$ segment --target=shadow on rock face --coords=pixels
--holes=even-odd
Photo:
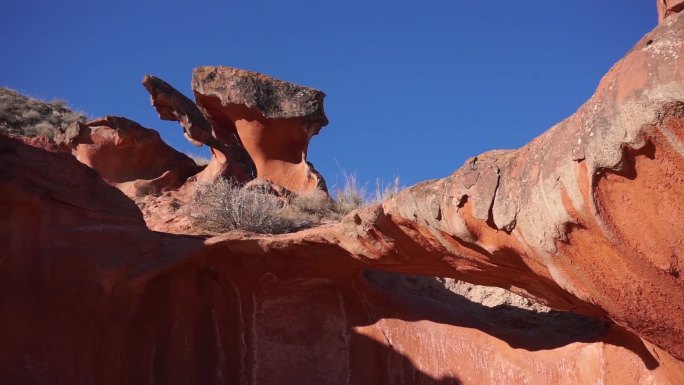
[[[77,381],[91,375],[99,384],[223,384],[334,385],[347,383],[364,384],[461,385],[462,381],[453,374],[427,373],[402,351],[373,337],[353,332],[348,321],[365,318],[356,313],[358,299],[347,298],[346,291],[325,278],[300,278],[281,280],[268,273],[252,287],[232,275],[242,275],[239,271],[227,272],[225,265],[183,269],[151,280],[126,317],[99,330],[85,330],[92,336],[83,338],[77,335],[78,326],[84,321],[75,317],[54,317],[27,322],[53,325],[52,330],[36,329],[38,333],[24,356],[30,363],[36,356],[54,376],[68,383],[86,383]],[[84,348],[95,335],[105,347],[87,358],[91,366],[86,369],[74,361],[55,370],[56,357],[37,356],[35,352],[52,349],[44,341],[56,341],[50,334],[60,329],[60,351],[67,351],[69,346]],[[17,380],[13,383],[40,383],[41,377],[19,363],[8,372],[3,372],[0,365],[0,378]]]
[[[576,342],[590,343],[601,342],[625,348],[639,356],[646,367],[651,370],[658,367],[658,362],[640,339],[622,328],[607,321],[571,312],[554,310],[537,306],[508,291],[508,298],[498,299],[500,303],[490,307],[473,301],[449,289],[444,280],[432,277],[407,275],[367,269],[363,274],[365,280],[377,289],[375,294],[385,299],[378,303],[392,303],[393,306],[386,308],[374,308],[377,318],[398,318],[408,321],[423,319],[442,324],[478,329],[503,341],[513,348],[531,351],[556,349]],[[494,290],[500,293],[504,289],[475,286],[474,290]],[[511,303],[511,296],[524,301],[523,305]]]
[[[405,304],[416,303],[408,308],[416,309],[415,313],[423,315],[431,321],[479,329],[507,342],[511,347],[532,350],[552,349],[575,342],[595,342],[601,340],[607,326],[603,321],[571,312],[565,312],[548,309],[536,310],[531,306],[521,307],[510,304],[503,298],[496,306],[489,307],[471,300],[448,289],[444,283],[433,277],[416,276],[369,270],[364,273],[365,279],[380,290],[380,295],[387,296],[388,300]],[[395,314],[404,320],[413,318],[411,314]],[[504,290],[496,288],[480,287],[473,290]],[[391,314],[378,314],[384,319]],[[420,307],[425,311],[417,311]]]

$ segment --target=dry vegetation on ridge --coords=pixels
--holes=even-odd
[[[271,194],[263,188],[244,188],[225,179],[220,179],[211,184],[199,185],[191,202],[186,208],[185,212],[193,221],[196,226],[204,230],[220,232],[234,230],[242,230],[258,233],[275,234],[288,233],[340,220],[345,215],[356,209],[390,198],[400,191],[399,177],[395,178],[392,183],[384,185],[380,181],[376,181],[375,189],[369,194],[365,186],[359,184],[355,175],[345,173],[345,184],[333,194],[334,199],[320,195],[294,195],[286,199],[282,199]]]
[[[8,134],[32,137],[39,136],[53,138],[55,129],[59,128],[64,129],[70,124],[76,121],[86,122],[86,116],[81,113],[71,110],[64,100],[58,99],[48,102],[25,96],[8,88],[0,87],[0,131]]]
[[[292,195],[286,199],[280,198],[259,187],[244,188],[221,178],[213,184],[199,185],[190,203],[185,208],[183,213],[191,218],[196,226],[202,230],[221,232],[235,230],[242,230],[256,233],[275,234],[294,232],[299,230],[337,221],[352,211],[374,203],[380,202],[397,194],[400,189],[399,177],[395,177],[391,183],[386,184],[378,180],[370,190],[367,185],[359,183],[355,174],[343,172],[344,181],[342,186],[333,190],[332,198],[322,195]],[[8,88],[0,87],[0,132],[13,135],[32,137],[37,136],[53,138],[56,129],[65,129],[70,124],[76,121],[86,122],[87,117],[83,114],[71,110],[64,100],[58,99],[48,102],[26,96]],[[203,165],[208,163],[210,159],[197,155],[190,155],[197,164]]]

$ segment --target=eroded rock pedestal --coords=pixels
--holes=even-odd
[[[206,144],[212,149],[212,158],[210,164],[197,178],[200,182],[209,182],[219,177],[230,178],[242,183],[257,178],[264,180],[298,194],[327,193],[324,179],[306,159],[309,142],[328,122],[323,109],[324,94],[320,91],[275,79],[259,73],[227,67],[199,67],[194,70],[192,85],[197,105],[160,79],[148,75],[142,82],[152,97],[152,102],[162,119],[179,121],[184,128],[186,136],[195,145]]]
[[[320,91],[277,80],[258,73],[226,67],[198,67],[193,72],[193,90],[198,105],[205,113],[215,128],[216,136],[221,137],[227,132],[236,132],[256,166],[258,177],[272,182],[294,192],[301,193],[326,189],[324,180],[306,160],[307,149],[310,140],[328,121],[323,110],[323,99],[325,95]]]
[[[684,222],[684,15],[674,13],[640,41],[603,79],[595,95],[575,114],[518,150],[489,152],[472,159],[448,178],[418,184],[385,202],[350,214],[339,223],[281,236],[259,236],[235,231],[211,238],[150,231],[136,205],[93,170],[57,148],[0,137],[0,363],[0,382],[11,384],[638,384],[684,384],[684,242],[679,234]],[[234,127],[236,141],[220,140],[211,148],[225,150],[243,143],[240,131],[269,126],[268,107],[246,103],[250,112],[234,112],[233,98],[212,96],[208,87],[197,100],[205,111],[205,122],[171,91],[152,96],[162,117],[179,120],[190,138],[204,144],[223,137],[215,127]],[[506,301],[491,309],[458,295],[447,279],[440,282],[415,275],[444,277],[504,288],[563,312],[512,306]],[[231,167],[228,160],[217,167],[222,174]]]

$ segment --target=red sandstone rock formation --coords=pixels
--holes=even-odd
[[[539,312],[506,306],[490,309],[456,295],[435,281],[367,270],[370,266],[323,239],[341,234],[334,228],[276,237],[255,237],[234,233],[206,240],[153,232],[145,227],[138,209],[118,190],[105,184],[95,172],[66,154],[53,154],[0,136],[0,210],[13,220],[0,221],[2,256],[0,267],[0,309],[5,316],[0,321],[0,379],[6,384],[152,384],[156,383],[201,384],[482,384],[578,384],[602,382],[608,384],[679,384],[683,374],[681,364],[616,326],[605,326],[603,321],[567,313]],[[425,270],[413,260],[404,255],[406,270]],[[343,226],[357,226],[354,216]],[[380,268],[382,261],[368,261]]]
[[[72,149],[73,155],[81,162],[96,170],[107,182],[118,187],[131,197],[153,194],[157,195],[167,188],[176,188],[181,186],[187,178],[199,172],[200,168],[188,157],[164,143],[156,131],[141,126],[137,123],[122,117],[108,116],[103,118],[92,120],[84,124],[77,122],[73,124],[64,132],[57,132],[55,138],[58,144],[62,144]]]
[[[684,16],[678,14],[643,38],[603,79],[595,95],[573,115],[519,150],[490,152],[470,160],[448,178],[415,186],[372,210],[360,213],[338,228],[313,230],[302,237],[301,245],[335,244],[363,261],[395,271],[450,276],[480,284],[503,286],[525,296],[536,298],[557,309],[565,309],[612,320],[678,360],[684,360],[684,288],[681,271],[684,243],[677,230],[683,227],[684,161]],[[285,248],[294,255],[305,248],[298,243]]]
[[[348,215],[341,223],[280,236],[259,236],[233,232],[205,239],[150,231],[133,203],[70,156],[31,147],[15,140],[0,137],[0,306],[0,381],[11,384],[65,383],[129,384],[188,383],[217,384],[523,384],[684,384],[684,286],[682,274],[684,242],[678,232],[684,225],[684,14],[674,14],[644,38],[604,77],[595,95],[575,114],[516,151],[495,151],[473,158],[448,178],[422,183],[383,203]],[[506,307],[490,310],[462,298],[433,281],[398,274],[443,276],[507,289],[571,314]],[[227,113],[213,96],[199,104]]]
[[[666,18],[676,13],[681,12],[684,8],[684,0],[657,0],[657,7],[659,22],[661,22]]]
[[[198,105],[205,113],[213,125],[217,136],[221,137],[227,133],[236,132],[255,163],[258,177],[274,183],[296,193],[304,193],[319,190],[326,190],[325,183],[322,177],[306,159],[307,150],[310,139],[320,131],[321,127],[327,125],[328,121],[323,110],[323,99],[325,95],[320,91],[279,80],[254,72],[225,67],[198,67],[193,70],[193,90]]]
[[[236,132],[224,132],[219,141],[215,136],[211,125],[193,102],[162,80],[147,74],[143,80],[143,84],[150,94],[153,106],[157,109],[161,119],[178,121],[183,126],[185,137],[192,143],[197,146],[205,145],[209,146],[212,152],[212,159],[205,169],[196,179],[201,182],[210,182],[219,177],[229,178],[241,183],[245,183],[255,178],[256,170],[253,162],[249,155],[240,142]]]
[[[193,89],[197,105],[163,81],[153,76],[146,76],[143,83],[152,96],[152,102],[162,119],[179,121],[183,126],[187,137],[194,144],[206,144],[211,147],[213,156],[209,166],[196,178],[200,181],[211,181],[220,176],[233,178],[241,182],[257,177],[296,193],[307,193],[326,192],[326,186],[323,178],[306,159],[309,141],[328,121],[323,110],[323,93],[317,90],[281,81],[259,73],[227,67],[198,67],[193,72]],[[257,175],[252,175],[254,167]]]

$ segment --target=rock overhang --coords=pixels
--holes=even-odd
[[[302,119],[303,121],[319,123],[321,127],[327,125],[328,121],[323,108],[323,101],[326,95],[322,91],[293,83],[280,80],[257,72],[224,66],[201,66],[193,69],[192,87],[196,97],[201,96],[211,96],[218,97],[223,105],[234,104],[243,105],[257,110],[267,119]]]

